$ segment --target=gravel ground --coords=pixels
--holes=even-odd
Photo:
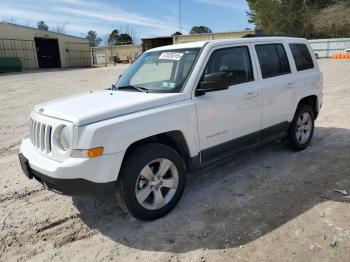
[[[20,140],[28,131],[29,112],[36,103],[79,92],[108,87],[126,67],[122,66],[103,68],[31,72],[24,74],[14,74],[0,75],[0,171],[0,261],[209,261],[349,261],[350,247],[350,197],[333,191],[337,189],[345,189],[350,193],[350,88],[349,80],[350,61],[321,60],[320,64],[324,74],[325,96],[322,111],[318,119],[312,144],[307,150],[297,153],[278,143],[223,161],[189,176],[184,196],[175,209],[168,216],[153,222],[141,222],[123,214],[113,199],[97,200],[63,196],[44,190],[37,182],[26,179],[20,169],[17,157]]]

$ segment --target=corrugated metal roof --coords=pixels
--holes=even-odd
[[[158,39],[162,39],[173,38],[173,36],[160,36],[158,37],[153,37],[141,38],[141,40],[145,40]]]
[[[196,41],[201,41],[210,40],[221,39],[240,38],[243,36],[250,34],[254,34],[256,32],[253,30],[243,30],[245,31],[227,32],[208,33],[200,34],[179,35],[175,35],[173,38],[175,43],[180,43]]]
[[[119,48],[131,48],[140,47],[140,48],[143,46],[139,45],[129,44],[131,45],[121,45],[109,46],[105,46],[91,47],[92,49],[97,50],[104,49]]]
[[[244,30],[242,31],[238,31],[222,32],[205,33],[198,34],[194,34],[180,35],[174,35],[177,36],[181,36],[179,37],[183,36],[185,37],[188,36],[207,36],[212,35],[229,34],[236,34],[247,33],[247,34],[251,33],[255,33],[255,30]]]
[[[6,25],[11,26],[18,27],[28,30],[43,32],[43,30],[40,30],[40,29],[27,26],[15,24],[4,22],[0,22],[0,25]],[[79,37],[66,34],[54,32],[52,31],[46,31],[46,32],[51,34],[60,35],[62,36],[75,38],[87,40],[86,38]]]

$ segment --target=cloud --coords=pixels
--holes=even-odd
[[[167,35],[175,31],[177,27],[176,18],[167,17],[165,24],[163,18],[154,18],[145,16],[141,14],[130,12],[129,11],[101,1],[89,0],[52,0],[48,1],[44,0],[1,0],[0,5],[0,17],[5,20],[12,19],[17,23],[35,26],[38,20],[44,20],[48,25],[52,27],[56,25],[64,25],[68,34],[80,35],[90,30],[94,30],[101,34],[109,33],[117,27],[130,25],[136,27],[136,32],[141,31],[143,35]]]
[[[97,11],[93,12],[86,10],[81,10],[72,8],[64,7],[60,7],[55,10],[61,11],[66,14],[78,15],[79,16],[98,20],[103,21],[119,22],[118,23],[138,25],[155,28],[166,29],[174,29],[171,26],[163,25],[160,21],[154,20],[141,16],[128,13],[120,12],[111,12]]]
[[[54,21],[61,21],[68,17],[63,17],[59,15],[45,14],[34,11],[27,10],[23,10],[19,8],[14,8],[8,7],[10,8],[5,7],[1,7],[0,10],[0,16],[4,18],[12,18],[16,20],[18,19],[19,20],[26,19],[38,21],[40,17],[41,20],[46,20],[47,22]]]
[[[203,4],[212,5],[221,7],[228,8],[240,11],[244,11],[248,9],[246,2],[242,0],[194,0],[197,2]]]

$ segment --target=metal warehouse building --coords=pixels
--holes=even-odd
[[[92,49],[92,53],[94,61],[94,64],[105,64],[112,63],[116,61],[120,63],[127,63],[134,60],[142,53],[142,49],[141,45],[117,45],[119,46],[103,47],[93,47]]]
[[[198,41],[214,40],[219,39],[223,39],[240,38],[249,34],[254,34],[257,32],[254,30],[244,30],[244,31],[213,33],[198,34],[180,35],[169,36],[149,38],[145,38],[141,39],[142,41],[142,51],[146,51],[153,48],[162,46],[182,43]]]
[[[86,39],[37,29],[29,27],[6,23],[0,23],[0,58],[7,57],[13,57],[21,59],[24,70],[42,68],[56,68],[79,67],[87,67],[91,66],[91,51],[89,45],[89,41]]]
[[[240,38],[246,35],[251,34],[256,34],[255,30],[246,30],[244,31],[228,32],[199,34],[179,35],[175,35],[173,38],[173,42],[174,44],[190,42],[199,41],[215,40],[219,39],[223,39]]]

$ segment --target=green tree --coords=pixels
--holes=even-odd
[[[48,31],[49,29],[48,25],[43,21],[39,21],[37,24],[37,28],[44,31]]]
[[[171,36],[182,35],[182,33],[178,31],[176,31],[176,32],[171,35]]]
[[[212,33],[212,30],[209,28],[205,26],[193,26],[191,30],[190,29],[190,34],[199,34]]]
[[[279,14],[278,20],[280,24],[279,24],[278,28],[281,33],[296,35],[304,35],[305,8],[306,8],[304,4],[305,0],[282,0],[279,5],[277,10]]]
[[[350,12],[349,0],[247,0],[249,10],[247,13],[249,22],[255,24],[256,28],[270,34],[291,34],[310,38],[315,37],[331,37],[334,35],[345,35],[339,33],[347,27],[345,21],[347,21],[345,14]],[[333,27],[336,28],[338,33],[332,33],[328,30],[330,21],[333,21]],[[344,14],[339,16],[335,12],[333,18],[331,15],[332,10]],[[341,5],[342,9],[338,8],[336,10],[331,8]],[[327,16],[329,19],[323,19]],[[338,19],[334,19],[334,17],[338,17]],[[328,26],[324,25],[328,22]]]
[[[108,38],[108,43],[110,46],[115,45],[118,43],[119,31],[116,29],[112,31]]]
[[[350,10],[345,3],[336,3],[338,4],[328,6],[324,8],[319,12],[313,15],[311,22],[313,28],[316,34],[321,37],[329,37],[333,38],[342,37],[350,37],[350,16],[349,14]]]
[[[124,45],[131,44],[133,43],[133,39],[132,38],[129,34],[125,33],[121,34],[120,34],[117,39],[117,43],[115,44],[120,45]]]
[[[90,47],[95,47],[99,45],[102,41],[103,40],[99,37],[98,37],[96,32],[91,30],[87,33],[86,39],[90,40],[89,41]]]
[[[108,43],[110,46],[117,45],[121,45],[132,44],[133,42],[133,40],[131,36],[127,33],[120,33],[116,28],[115,31],[114,29],[110,35],[109,35],[108,39]]]

